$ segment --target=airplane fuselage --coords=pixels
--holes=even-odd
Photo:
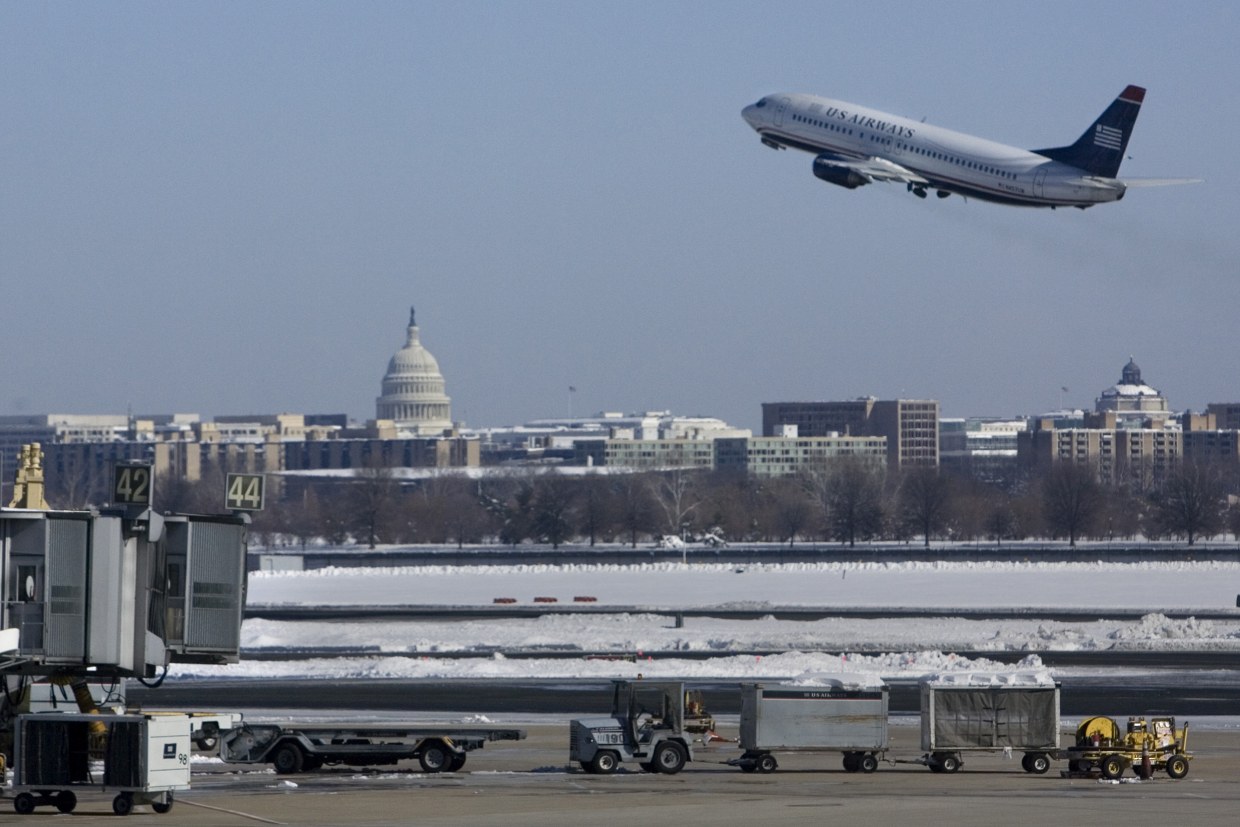
[[[1126,186],[1115,178],[1093,175],[1082,169],[1053,160],[1044,155],[842,101],[805,94],[783,93],[768,96],[744,109],[742,115],[768,146],[803,150],[817,155],[814,172],[820,178],[851,188],[879,179],[906,181],[910,189],[923,197],[927,189],[1012,205],[1044,207],[1086,207],[1122,199]],[[875,178],[851,172],[846,165],[853,161],[871,164],[862,173],[880,172]],[[891,167],[891,175],[881,175],[884,163]]]

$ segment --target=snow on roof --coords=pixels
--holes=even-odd
[[[807,672],[789,681],[781,682],[781,686],[812,687],[826,687],[847,690],[874,689],[886,685],[878,673],[841,673]]]
[[[1049,671],[1015,671],[1007,673],[966,672],[944,673],[927,676],[922,683],[938,686],[993,687],[1027,687],[1054,686],[1055,682]]]

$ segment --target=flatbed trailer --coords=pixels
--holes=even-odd
[[[526,739],[526,731],[518,728],[445,724],[380,723],[246,723],[220,732],[219,753],[222,760],[231,763],[270,763],[280,775],[314,770],[326,764],[369,766],[394,764],[402,760],[417,759],[424,771],[430,773],[459,771],[464,765],[468,753],[494,741],[515,741]]]

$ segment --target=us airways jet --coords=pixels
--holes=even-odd
[[[759,134],[762,143],[775,149],[794,148],[814,153],[813,174],[823,180],[851,189],[876,181],[902,182],[921,199],[932,189],[940,199],[953,194],[1006,204],[1040,207],[1071,206],[1081,208],[1122,199],[1128,186],[1191,183],[1199,179],[1122,179],[1116,178],[1146,90],[1130,84],[1073,144],[1050,149],[1024,150],[838,100],[793,93],[769,95],[741,110],[743,119]]]

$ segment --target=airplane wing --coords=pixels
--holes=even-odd
[[[847,177],[850,172],[864,179],[864,184],[876,181],[895,181],[920,185],[928,185],[929,181],[912,171],[889,160],[873,156],[854,159],[827,153],[823,153],[816,157],[814,163],[815,174],[830,181],[828,176]]]

